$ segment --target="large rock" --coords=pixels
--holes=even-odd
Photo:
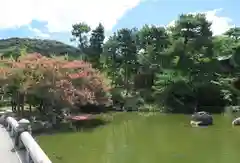
[[[240,125],[240,117],[237,118],[232,121],[232,125],[236,126],[234,125]]]
[[[52,124],[48,122],[40,121],[34,121],[36,122],[32,122],[31,127],[32,127],[32,131],[33,133],[42,132],[48,129],[52,128]]]
[[[198,112],[193,114],[191,118],[191,125],[200,126],[205,126],[212,125],[213,123],[213,118],[209,113],[202,111],[203,112]]]

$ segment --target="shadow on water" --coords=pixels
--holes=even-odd
[[[86,120],[82,121],[74,122],[72,124],[73,127],[70,127],[70,122],[60,123],[57,127],[49,129],[45,129],[34,131],[33,134],[34,136],[45,135],[50,135],[66,133],[84,132],[91,132],[95,129],[99,127],[107,124],[109,122],[99,119],[89,119],[91,120]]]

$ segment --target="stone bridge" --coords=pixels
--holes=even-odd
[[[48,157],[43,151],[34,139],[31,134],[31,131],[30,122],[27,120],[24,121],[24,119],[17,121],[12,117],[8,116],[5,114],[2,115],[2,117],[0,113],[1,118],[0,119],[0,162],[5,163],[52,163],[50,159]],[[14,147],[15,140],[18,140],[18,144],[17,148]],[[24,132],[20,132],[20,130],[24,128],[26,129],[27,126],[27,130],[24,130]]]
[[[24,157],[25,151],[15,151],[11,150],[14,148],[14,141],[13,141],[5,127],[2,125],[0,125],[0,162],[9,163],[27,163],[25,159],[24,161]]]

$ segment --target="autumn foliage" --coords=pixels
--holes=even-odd
[[[110,98],[108,93],[109,87],[105,77],[99,72],[91,67],[91,64],[79,60],[75,61],[69,61],[65,59],[60,57],[56,58],[52,57],[52,58],[45,57],[38,53],[34,53],[21,56],[16,60],[10,59],[1,59],[0,76],[0,84],[3,91],[7,92],[11,88],[13,88],[25,95],[29,95],[52,102],[74,106],[78,105],[84,105],[88,103],[104,105],[110,103]]]

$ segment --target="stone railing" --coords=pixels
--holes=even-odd
[[[5,120],[5,125],[10,133],[10,135],[13,139],[14,137],[14,141],[18,141],[16,148],[19,149],[25,149],[25,157],[26,163],[52,163],[50,159],[48,157],[43,151],[31,135],[31,129],[29,121],[24,119],[18,121],[12,117],[7,117]],[[24,131],[25,132],[20,132],[20,131]]]

